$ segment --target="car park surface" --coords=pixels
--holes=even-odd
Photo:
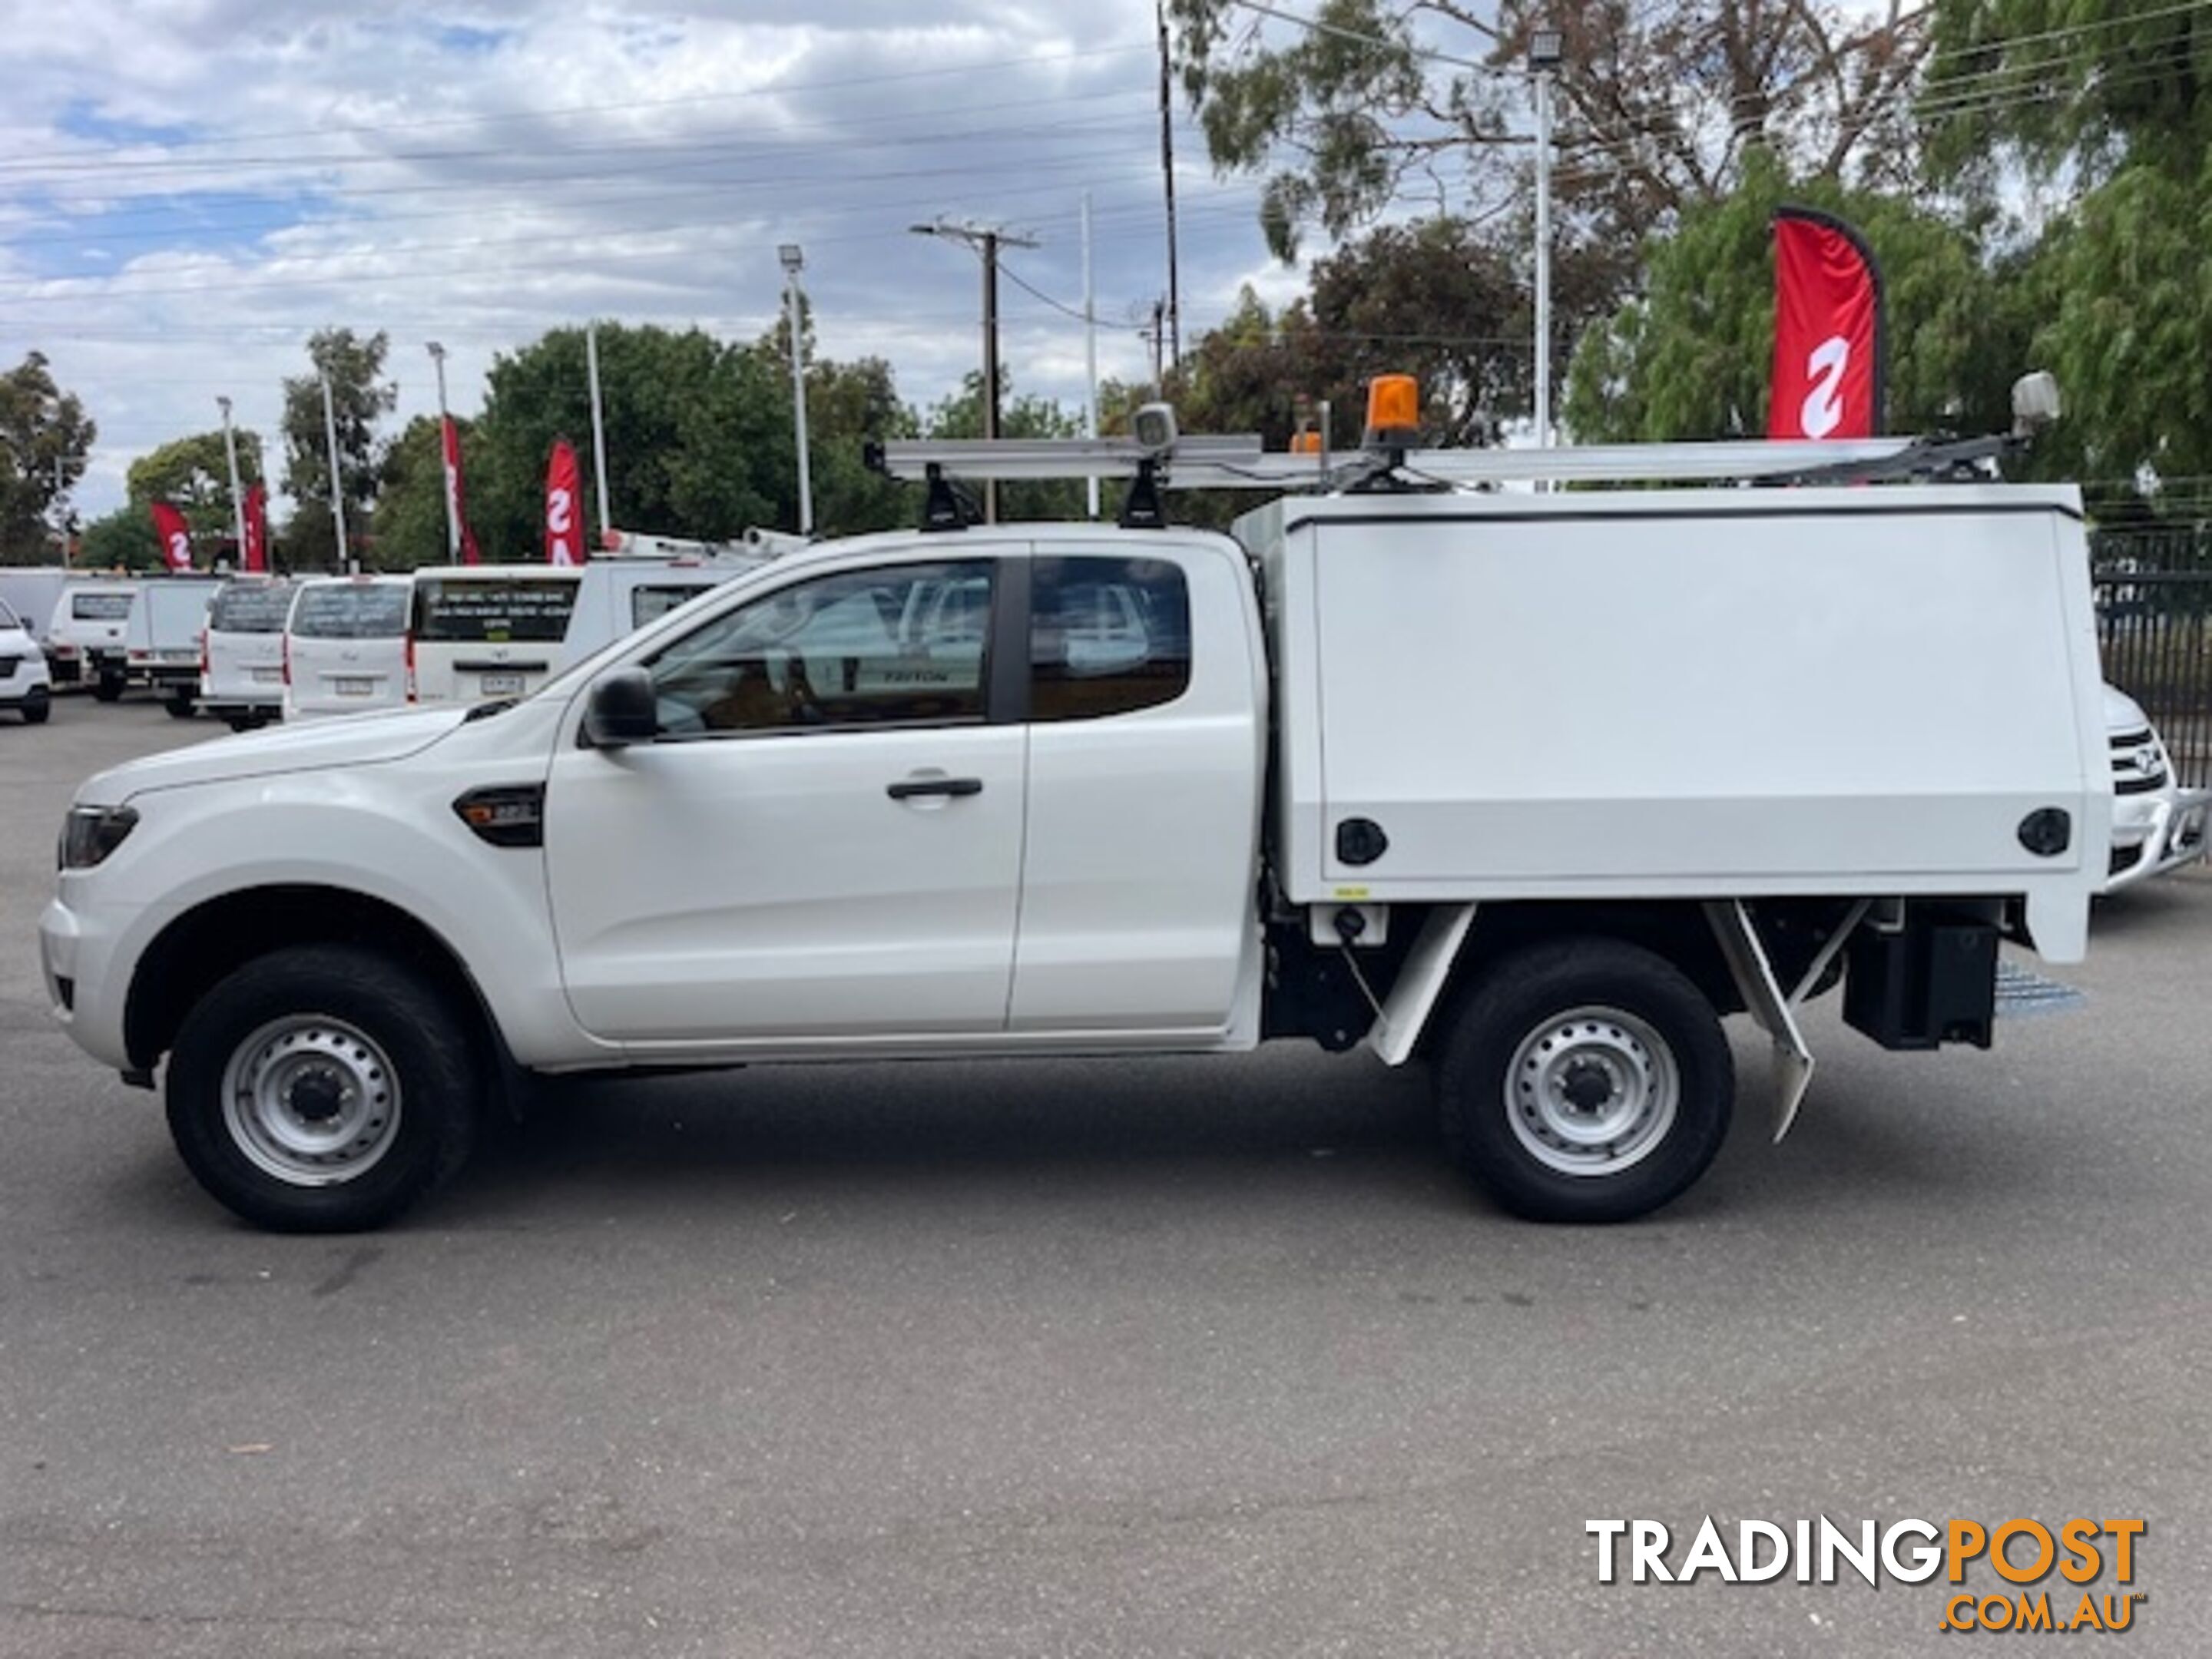
[[[147,704],[64,698],[46,728],[0,731],[0,1650],[13,1655],[1269,1653],[1872,1655],[1947,1650],[1941,1586],[1598,1584],[1586,1518],[2013,1516],[2144,1516],[2130,1652],[2212,1651],[2212,1172],[2204,1023],[2212,872],[2194,867],[2101,904],[2078,1012],[2000,1021],[1995,1054],[1909,1058],[1835,1040],[1833,1006],[1812,1010],[1822,1065],[1798,1128],[1776,1150],[1747,1110],[1708,1181],[1654,1221],[1615,1229],[1530,1229],[1473,1197],[1437,1153],[1421,1079],[1292,1046],[1245,1059],[791,1068],[562,1086],[463,1183],[374,1238],[283,1239],[234,1224],[176,1165],[155,1101],[91,1066],[46,1016],[33,937],[64,805],[88,771],[215,735]],[[1764,1048],[1736,1032],[1739,1066],[1759,1076]]]

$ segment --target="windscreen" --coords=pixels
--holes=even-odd
[[[23,626],[20,619],[4,601],[0,601],[0,629],[15,629]]]
[[[286,583],[236,583],[226,586],[217,592],[210,608],[208,624],[210,631],[234,634],[271,634],[283,632],[292,598],[292,587]]]
[[[336,582],[310,586],[299,591],[291,615],[290,631],[302,638],[361,639],[403,637],[407,630],[408,593],[406,585],[396,582],[367,583]]]
[[[84,621],[123,621],[128,617],[133,597],[128,592],[99,592],[77,593],[72,596],[70,614],[74,619]]]
[[[415,632],[418,642],[499,643],[519,642],[558,642],[564,638],[576,600],[576,578],[550,574],[495,579],[417,577],[415,591]]]

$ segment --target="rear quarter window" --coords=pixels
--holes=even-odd
[[[1157,707],[1180,698],[1190,683],[1190,632],[1188,584],[1180,567],[1162,560],[1069,556],[1039,558],[1034,562],[1031,641],[1031,720],[1042,722],[1097,718]]]
[[[70,614],[73,618],[82,621],[123,621],[129,617],[133,598],[130,593],[104,592],[82,592],[72,596]]]

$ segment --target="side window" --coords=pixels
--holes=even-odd
[[[900,565],[825,576],[781,589],[703,626],[667,648],[650,664],[663,732],[680,736],[723,732],[775,732],[924,722],[981,721],[985,716],[986,653],[993,571],[987,561]]]
[[[1040,722],[1093,718],[1140,710],[1172,702],[1188,687],[1190,670],[1189,606],[1186,578],[1179,567],[1166,561],[1110,557],[1038,557],[1032,567],[1031,719]]]

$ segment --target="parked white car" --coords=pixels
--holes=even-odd
[[[2205,858],[2212,821],[2212,790],[2180,787],[2168,751],[2141,705],[2110,684],[2105,686],[2105,710],[2114,778],[2115,801],[2109,876],[2103,890],[2107,896]]]
[[[226,583],[210,600],[201,645],[198,700],[203,711],[227,721],[235,731],[246,731],[283,717],[284,629],[295,586],[288,579],[245,574]]]
[[[308,580],[298,585],[292,599],[283,645],[283,712],[287,720],[403,707],[414,701],[410,614],[412,580],[410,576],[360,575]]]
[[[15,710],[28,725],[46,722],[50,714],[51,684],[46,657],[26,623],[3,601],[0,601],[0,708]]]
[[[157,696],[173,717],[185,719],[193,716],[200,670],[201,642],[210,602],[224,584],[222,579],[210,576],[171,575],[145,580],[134,596],[125,630],[126,675],[131,681],[142,682]]]
[[[122,695],[127,675],[125,631],[138,585],[134,581],[109,579],[84,579],[68,583],[55,605],[46,635],[46,649],[56,684],[87,684],[100,701],[113,701]]]
[[[28,567],[0,567],[0,601],[9,608],[43,648],[46,643],[46,630],[62,593],[76,574],[62,566],[32,566]]]

